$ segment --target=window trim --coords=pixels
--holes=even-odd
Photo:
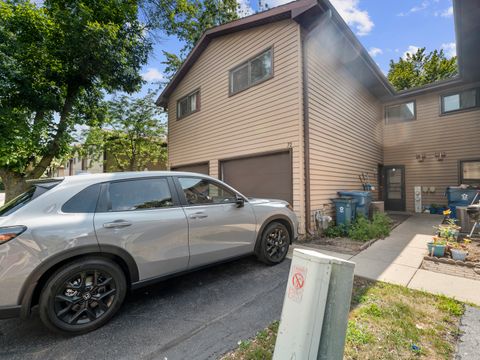
[[[480,162],[480,158],[477,158],[473,159],[467,159],[459,160],[459,165],[458,169],[459,177],[459,184],[479,184],[480,182],[480,178],[478,179],[464,179],[463,176],[463,165],[464,163],[473,162]]]
[[[150,211],[166,210],[181,207],[181,202],[172,179],[172,177],[168,176],[146,176],[148,177],[128,178],[108,181],[101,183],[100,182],[101,186],[99,198],[97,202],[97,207],[95,213],[103,213],[108,214],[129,212]],[[173,205],[165,207],[154,208],[140,209],[126,210],[110,211],[108,203],[109,203],[109,187],[111,183],[125,182],[127,181],[150,180],[154,180],[157,179],[162,179],[167,180],[167,184],[172,198]]]
[[[201,103],[201,98],[200,87],[196,89],[183,96],[177,100],[176,105],[176,120],[180,120],[185,118],[200,111]],[[182,116],[179,116],[179,114],[178,107],[180,102],[186,98],[188,98],[187,99],[195,93],[197,93],[196,104],[196,110],[188,113]]]
[[[228,71],[228,79],[229,77],[228,89],[229,97],[233,96],[244,91],[249,89],[254,86],[258,85],[274,77],[274,47],[275,46],[271,45],[258,53],[239,64],[235,66]],[[250,82],[251,76],[251,69],[250,62],[251,62],[261,56],[270,50],[271,56],[271,71],[270,75],[260,80],[253,83]],[[246,88],[233,92],[232,89],[232,76],[233,72],[237,70],[246,65],[248,63],[248,85]]]
[[[386,125],[398,124],[417,120],[417,110],[416,99],[411,99],[413,100],[404,101],[391,104],[387,105],[384,106],[384,121]],[[413,103],[414,107],[414,115],[412,119],[407,119],[399,121],[391,122],[388,121],[387,113],[387,109],[391,107],[397,106],[405,104],[409,104],[407,103]]]
[[[458,113],[476,110],[476,109],[480,108],[480,87],[471,87],[473,88],[469,88],[452,91],[447,92],[439,95],[440,99],[440,116],[445,116]],[[476,92],[476,105],[471,107],[465,108],[460,108],[455,110],[445,111],[444,108],[444,98],[450,96],[460,94],[464,92],[470,91],[471,90],[475,90]]]
[[[189,204],[187,200],[183,189],[180,183],[179,178],[200,178],[208,181],[226,190],[227,190],[244,199],[245,203],[249,202],[247,198],[239,193],[234,189],[219,181],[208,177],[204,177],[192,175],[180,175],[174,177],[174,181],[178,197],[179,197],[182,207],[188,207],[211,206],[216,206],[221,205],[221,206],[230,204],[235,205],[235,202],[221,203],[215,203],[193,204]]]

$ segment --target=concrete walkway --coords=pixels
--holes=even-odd
[[[373,280],[383,281],[433,293],[446,295],[450,297],[480,305],[480,281],[478,281],[419,269],[426,252],[427,242],[432,240],[433,227],[441,222],[442,217],[428,214],[417,214],[409,218],[394,229],[388,238],[376,242],[370,247],[358,254],[353,256],[317,249],[323,253],[356,262],[355,274]]]

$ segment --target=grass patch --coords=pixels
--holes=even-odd
[[[451,359],[454,353],[455,346],[459,333],[458,326],[460,318],[464,311],[464,304],[452,299],[381,282],[373,282],[360,278],[355,278],[351,307],[349,318],[344,359],[353,359]],[[222,359],[243,360],[267,360],[272,358],[279,323],[275,322],[270,327],[259,333],[255,339],[247,342],[240,342],[237,350],[227,355]]]

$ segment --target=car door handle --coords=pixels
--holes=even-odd
[[[104,223],[103,226],[105,228],[121,228],[131,226],[132,224],[131,222],[123,220],[116,220],[112,222]]]
[[[194,213],[190,215],[189,216],[190,219],[199,219],[206,218],[209,216],[203,212],[196,212],[198,213]]]

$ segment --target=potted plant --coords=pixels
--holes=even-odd
[[[435,227],[437,230],[437,234],[440,238],[444,238],[448,241],[457,241],[460,231],[461,227],[457,225],[456,224],[456,220],[454,219],[448,218],[445,223]]]
[[[441,257],[445,256],[445,250],[447,243],[446,239],[442,238],[438,236],[434,236],[432,241],[427,243],[428,252],[430,256]]]
[[[469,239],[464,239],[464,243],[462,244],[455,242],[451,244],[449,244],[450,246],[450,250],[452,258],[452,259],[456,260],[465,261],[466,257],[467,257],[468,253],[466,246],[470,241]]]

